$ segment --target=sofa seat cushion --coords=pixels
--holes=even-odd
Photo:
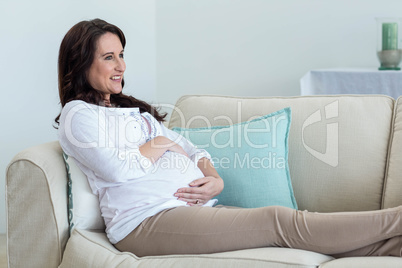
[[[71,267],[118,267],[120,268],[127,267],[207,267],[211,268],[216,267],[276,267],[317,267],[326,262],[333,260],[335,258],[328,256],[308,251],[283,248],[261,248],[211,254],[191,255],[175,255],[144,257],[140,258],[131,253],[118,251],[108,240],[104,232],[74,229],[67,245],[60,268]]]
[[[398,268],[402,267],[402,258],[396,257],[349,257],[347,258],[342,258],[331,261],[323,264],[319,268],[354,268],[358,267],[371,268],[377,268],[381,267],[392,268]]]

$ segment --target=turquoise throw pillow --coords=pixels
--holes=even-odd
[[[172,128],[189,140],[199,148],[207,150],[211,155],[215,168],[224,181],[225,188],[218,197],[218,204],[237,207],[252,208],[276,205],[297,209],[289,172],[288,161],[288,138],[291,120],[291,111],[289,107],[249,121],[227,126],[217,126],[202,128]]]

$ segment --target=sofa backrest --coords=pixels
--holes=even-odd
[[[384,180],[387,164],[388,151],[392,128],[394,104],[395,100],[387,96],[377,95],[304,96],[296,97],[261,97],[255,98],[196,95],[184,96],[178,100],[170,118],[169,127],[182,127],[189,128],[222,125],[247,121],[256,116],[265,115],[289,106],[292,110],[292,122],[289,140],[289,166],[295,195],[299,209],[320,212],[373,210],[382,208]],[[400,185],[402,178],[397,178],[392,174],[401,172],[401,165],[391,168],[389,173],[390,183],[397,180]],[[402,119],[399,117],[399,130],[398,135],[402,137]],[[402,154],[395,149],[393,153],[401,158]]]
[[[392,136],[390,144],[389,157],[389,161],[384,188],[383,204],[383,208],[388,208],[397,206],[402,205],[402,97],[399,97],[395,105],[394,120],[392,126]]]

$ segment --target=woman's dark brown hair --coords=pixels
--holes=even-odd
[[[58,65],[58,82],[60,102],[63,108],[67,102],[74,100],[79,100],[98,105],[103,104],[103,95],[92,87],[87,80],[86,75],[94,59],[94,54],[96,50],[97,42],[102,35],[108,32],[116,34],[119,38],[124,49],[126,42],[124,34],[118,27],[100,19],[95,19],[88,21],[82,21],[73,26],[67,33],[62,41],[59,52]],[[141,112],[149,112],[160,122],[164,121],[166,114],[161,114],[153,107],[147,103],[130,96],[120,93],[110,95],[110,104],[120,107],[138,107]],[[59,124],[60,113],[55,120],[56,124]],[[124,87],[124,78],[121,85]]]

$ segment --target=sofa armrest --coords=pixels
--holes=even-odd
[[[69,237],[68,228],[67,199],[67,178],[65,165],[62,156],[62,152],[59,143],[55,141],[27,149],[17,154],[12,160],[7,168],[6,177],[7,239],[9,268],[20,267],[57,267],[61,262],[65,246]]]

